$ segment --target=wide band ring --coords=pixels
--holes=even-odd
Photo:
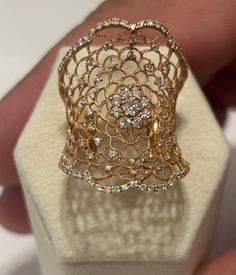
[[[135,188],[145,191],[159,191],[168,189],[177,181],[185,176],[189,170],[189,163],[184,160],[177,142],[175,130],[175,110],[177,97],[187,77],[187,64],[179,46],[165,26],[156,20],[146,20],[133,24],[119,18],[113,18],[106,21],[101,22],[69,50],[59,66],[59,90],[66,107],[67,133],[66,144],[59,162],[59,167],[66,173],[76,178],[85,180],[97,190],[107,193],[115,193]]]

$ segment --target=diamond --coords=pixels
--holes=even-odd
[[[108,68],[111,69],[117,66],[118,65],[118,61],[117,61],[114,59],[110,58],[108,62],[110,62],[108,64]]]
[[[96,93],[97,92],[93,90],[91,91],[90,91],[88,95],[91,99],[95,99]]]
[[[92,131],[96,130],[96,126],[93,122],[89,122],[87,126],[87,130]]]
[[[113,105],[118,106],[120,104],[121,98],[119,95],[115,94],[116,95],[112,96],[112,101],[111,102]]]
[[[136,27],[136,24],[131,24],[131,30],[134,31]]]
[[[80,77],[78,80],[78,85],[79,89],[82,89],[84,87],[85,83],[85,81],[83,77]]]
[[[89,171],[87,170],[85,170],[83,176],[84,180],[87,180],[85,181],[90,182],[92,178],[92,177]]]
[[[144,109],[142,113],[141,112],[141,117],[145,119],[150,118],[151,115],[149,110],[148,109]]]
[[[162,84],[162,78],[159,76],[155,79],[154,84],[160,87]]]
[[[130,188],[130,184],[128,183],[124,183],[126,184],[123,184],[120,186],[122,190],[128,190]]]
[[[135,116],[132,123],[135,128],[140,128],[142,125],[142,119],[141,118],[136,116],[136,118]]]
[[[125,128],[131,124],[131,120],[128,118],[126,117],[124,117],[120,119],[120,126],[121,128]]]
[[[156,44],[153,44],[151,47],[151,49],[157,53],[159,52],[160,47],[160,43]]]
[[[85,128],[85,124],[80,122],[78,122],[77,125],[78,129],[80,130]]]
[[[88,117],[92,117],[95,111],[89,106],[88,106],[86,110],[86,114]]]
[[[127,59],[132,60],[136,60],[137,56],[135,54],[133,50],[130,50],[127,55]]]
[[[150,151],[148,155],[151,159],[152,158],[155,156],[153,152],[154,151]]]
[[[128,98],[128,97],[130,93],[128,87],[123,87],[121,90],[121,94],[124,98]]]
[[[86,155],[89,160],[93,159],[94,155],[94,153],[92,152],[87,152]]]
[[[118,107],[114,107],[112,111],[112,112],[114,116],[114,117],[119,118],[120,116],[120,108]]]
[[[129,159],[129,161],[132,165],[133,164],[135,163],[135,159]]]
[[[113,166],[106,164],[105,167],[105,171],[107,172],[112,171],[110,170],[114,167]]]
[[[133,169],[131,169],[130,172],[132,175],[137,175],[137,171]]]
[[[139,110],[139,106],[137,101],[127,100],[124,105],[124,110],[126,115],[135,116]]]
[[[170,64],[168,63],[164,63],[163,66],[164,66],[163,68],[163,72],[166,76],[170,71]]]
[[[143,97],[141,100],[141,106],[144,108],[148,107],[148,105],[150,101],[148,98]]]
[[[169,153],[168,152],[166,153],[165,154],[164,156],[165,160],[170,160],[171,157]]]
[[[87,61],[87,66],[89,67],[93,66],[95,61],[94,61],[93,57],[90,57]]]
[[[94,83],[102,82],[103,80],[103,76],[102,78],[101,74],[96,74],[94,78]]]
[[[94,137],[96,138],[93,138],[95,144],[98,145],[100,144],[102,139],[98,137]]]
[[[74,170],[71,175],[77,178],[82,178],[83,177],[81,171]]]
[[[161,139],[158,139],[157,143],[158,147],[162,147],[164,144],[164,140],[160,138]]]
[[[100,184],[95,184],[94,188],[95,187],[98,191],[104,191],[104,186]]]
[[[85,139],[83,138],[79,138],[78,143],[79,146],[82,147],[85,145]]]
[[[139,99],[141,98],[141,94],[142,94],[141,90],[137,88],[138,89],[134,89],[133,92],[133,96]]]
[[[114,150],[110,149],[108,154],[110,158],[115,158],[117,156],[117,152]]]
[[[113,49],[113,44],[110,42],[106,42],[104,45],[104,50],[106,51],[112,49]]]
[[[129,39],[129,44],[131,45],[135,45],[137,43],[136,39],[134,35],[132,35]]]
[[[144,65],[144,67],[145,71],[149,73],[153,73],[155,69],[155,65],[152,63],[148,63]]]
[[[168,117],[168,112],[167,111],[163,111],[162,114],[161,114],[164,119],[167,119]]]

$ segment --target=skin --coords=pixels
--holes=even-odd
[[[30,227],[28,222],[18,178],[13,158],[13,151],[20,134],[29,117],[46,82],[59,48],[65,45],[72,45],[99,21],[113,17],[119,17],[135,22],[142,19],[151,18],[161,21],[168,27],[181,46],[194,73],[205,92],[220,123],[224,121],[226,108],[236,105],[236,33],[235,29],[236,23],[236,0],[200,0],[196,1],[184,0],[109,0],[102,4],[99,8],[88,16],[85,21],[74,29],[53,47],[26,77],[15,86],[0,102],[0,183],[4,188],[0,201],[0,224],[10,230],[23,233],[30,232]],[[232,250],[221,256],[202,265],[195,275],[230,275],[236,274],[236,250]]]

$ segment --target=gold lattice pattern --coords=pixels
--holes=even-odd
[[[59,67],[59,90],[66,107],[67,129],[67,141],[58,166],[66,173],[79,179],[83,179],[100,191],[108,193],[120,192],[135,187],[145,191],[158,191],[169,188],[177,180],[185,176],[189,170],[189,164],[183,159],[176,140],[175,127],[175,109],[177,96],[182,87],[187,76],[187,65],[178,45],[174,40],[165,26],[154,20],[146,20],[133,24],[121,19],[114,18],[100,23],[75,45],[67,53]]]

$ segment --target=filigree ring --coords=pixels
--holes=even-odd
[[[146,20],[133,24],[121,19],[114,18],[107,21],[101,22],[69,50],[59,66],[59,90],[66,107],[67,133],[66,144],[59,162],[59,167],[66,173],[76,178],[85,180],[97,190],[107,193],[115,193],[135,188],[145,191],[155,191],[166,190],[189,172],[189,163],[183,158],[176,139],[175,126],[175,110],[177,97],[187,77],[187,64],[179,46],[165,26],[156,20]]]

